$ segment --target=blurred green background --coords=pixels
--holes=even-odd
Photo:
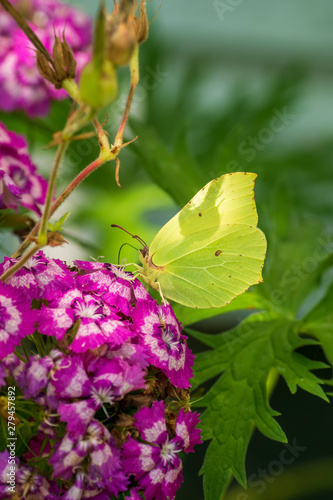
[[[149,242],[160,227],[206,182],[223,173],[246,170],[258,173],[256,192],[260,226],[268,237],[268,254],[265,269],[265,281],[259,291],[279,309],[294,311],[301,317],[323,296],[333,280],[332,264],[333,242],[333,40],[332,29],[333,3],[326,0],[279,0],[229,0],[223,1],[169,0],[160,4],[157,0],[149,3],[150,19],[156,17],[151,25],[150,38],[141,48],[141,82],[137,91],[125,137],[128,141],[138,135],[137,141],[121,152],[120,190],[114,180],[115,163],[107,164],[91,176],[59,211],[56,218],[71,210],[65,233],[70,244],[63,248],[50,250],[48,254],[67,260],[103,256],[110,262],[117,262],[119,249],[124,242],[133,242],[124,234],[109,225],[118,224]],[[256,432],[251,442],[247,458],[248,475],[254,479],[247,492],[239,490],[229,493],[228,500],[267,499],[329,500],[333,497],[325,482],[332,458],[333,440],[332,425],[333,411],[327,403],[299,391],[293,397],[281,381],[272,398],[272,407],[282,413],[279,421],[290,440],[305,448],[292,464],[285,465],[281,473],[269,472],[261,494],[256,480],[278,460],[285,445],[269,441]],[[52,159],[50,152],[41,151],[40,146],[49,142],[53,132],[61,129],[69,102],[54,103],[51,115],[34,126],[22,114],[0,115],[2,121],[28,135],[34,159],[46,176]],[[71,145],[60,177],[59,190],[98,155],[96,139]],[[197,477],[204,451],[186,457],[184,486],[176,497],[180,500],[203,498],[201,482]],[[112,139],[118,127],[128,87],[128,70],[119,71],[122,84],[119,99],[108,111],[109,119],[106,128]],[[219,332],[231,327],[242,318],[240,312],[217,317],[199,324],[204,332]],[[1,236],[2,252],[7,255],[15,249],[16,239],[3,232]],[[92,13],[97,9],[97,2],[83,0],[70,3]],[[120,258],[137,259],[137,251],[125,246]],[[321,349],[313,347],[310,354],[313,359],[324,360]],[[301,281],[296,290],[286,283],[289,277]],[[324,250],[325,258],[316,258],[318,248]],[[193,349],[201,348],[193,342]],[[281,293],[283,298],[274,300]]]

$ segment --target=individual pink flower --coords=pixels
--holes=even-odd
[[[39,314],[39,331],[44,334],[54,336],[60,341],[69,329],[75,326],[76,332],[74,340],[70,347],[73,352],[84,352],[89,349],[95,349],[102,345],[107,343],[111,346],[119,346],[134,334],[130,327],[128,322],[124,321],[120,316],[117,309],[107,302],[100,295],[96,294],[92,291],[74,288],[63,293],[57,293],[47,307],[44,304]]]
[[[165,403],[161,401],[155,401],[151,408],[143,408],[135,414],[135,426],[140,432],[140,442],[131,437],[123,444],[124,467],[125,471],[133,475],[139,484],[140,490],[144,491],[146,500],[158,500],[173,499],[183,479],[182,472],[182,463],[178,453],[184,452],[186,453],[194,451],[193,446],[202,442],[200,436],[200,430],[196,428],[199,421],[197,413],[189,411],[187,414],[182,408],[177,417],[174,436],[170,436],[167,427],[165,417]]]
[[[47,187],[47,181],[36,173],[36,167],[32,162],[29,156],[25,139],[21,136],[9,131],[0,122],[0,209],[8,207],[16,209],[18,205],[25,207],[41,215],[40,206],[44,204]]]
[[[139,335],[139,341],[141,345],[145,347],[148,354],[150,363],[163,371],[174,385],[181,388],[188,388],[190,385],[189,379],[193,377],[192,367],[194,363],[194,356],[186,343],[187,337],[181,333],[180,325],[175,316],[170,305],[162,306],[158,305],[156,301],[141,301],[137,303],[132,315],[134,329]]]
[[[35,329],[34,326],[36,319],[35,311],[30,309],[30,303],[22,294],[3,283],[0,283],[0,347],[1,359],[12,353],[23,338],[33,333]]]
[[[13,275],[6,280],[6,284],[10,287],[17,290],[22,293],[31,300],[35,298],[38,299],[42,298],[47,300],[51,300],[55,293],[72,287],[74,282],[74,273],[68,270],[66,265],[61,261],[57,259],[51,259],[47,257],[40,251],[26,262],[24,266]],[[0,264],[0,273],[3,273],[12,267],[17,261],[16,259],[5,257],[4,263]]]

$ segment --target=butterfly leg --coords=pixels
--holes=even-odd
[[[166,306],[169,304],[167,300],[165,299],[163,294],[162,291],[160,283],[158,281],[154,284],[155,286],[153,287],[157,289],[157,290],[160,294],[162,301],[163,305]],[[156,286],[157,284],[157,288]]]

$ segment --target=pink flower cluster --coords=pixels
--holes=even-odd
[[[47,186],[47,182],[40,175],[36,173],[36,168],[29,156],[27,148],[27,144],[23,136],[18,135],[8,130],[0,123],[0,209],[7,208],[16,208],[21,205],[41,215],[39,205],[44,205]]]
[[[9,111],[22,109],[31,116],[43,115],[47,114],[52,99],[62,99],[68,95],[63,90],[57,90],[39,75],[36,64],[35,48],[9,15],[0,6],[0,110]],[[92,23],[90,18],[80,11],[58,0],[16,0],[12,2],[28,21],[30,26],[51,54],[54,43],[54,32],[58,35],[65,33],[66,40],[73,51],[77,64],[77,75],[89,60],[89,50],[92,34]]]
[[[61,261],[47,258],[41,251],[0,287],[0,350],[3,359],[0,365],[0,384],[14,380],[24,400],[32,402],[42,410],[37,413],[35,432],[29,443],[29,448],[16,462],[17,496],[26,500],[34,499],[37,490],[41,499],[76,499],[107,500],[126,492],[124,499],[173,500],[182,480],[182,463],[178,453],[194,451],[193,446],[201,442],[198,414],[189,409],[189,389],[194,357],[187,345],[187,340],[170,306],[162,306],[152,299],[142,284],[122,269],[110,264],[76,261],[75,267],[69,268]],[[25,364],[12,353],[19,348],[23,338],[35,332],[44,350],[44,356],[33,354]],[[6,499],[5,481],[9,456],[6,450],[0,456],[0,499]],[[0,268],[1,273],[14,264],[16,260],[7,258]]]

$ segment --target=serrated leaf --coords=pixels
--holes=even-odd
[[[330,363],[333,365],[333,310],[332,306],[333,302],[333,285],[332,285],[325,296],[304,319],[304,322],[302,326],[302,332],[312,334],[319,340]]]
[[[325,367],[323,363],[312,362],[294,350],[308,344],[308,339],[303,339],[298,335],[299,323],[271,317],[264,315],[254,315],[229,333],[228,342],[221,343],[212,351],[201,353],[197,356],[194,386],[200,385],[223,372],[218,380],[196,406],[207,408],[202,415],[201,422],[203,438],[212,440],[208,448],[202,471],[205,475],[204,483],[206,500],[220,499],[232,473],[242,486],[246,486],[245,455],[254,424],[266,437],[286,443],[286,437],[275,418],[279,414],[269,406],[266,383],[270,370],[274,368],[278,373],[284,377],[291,391],[295,393],[297,386],[326,400],[326,396],[320,385],[322,381],[309,370]]]

